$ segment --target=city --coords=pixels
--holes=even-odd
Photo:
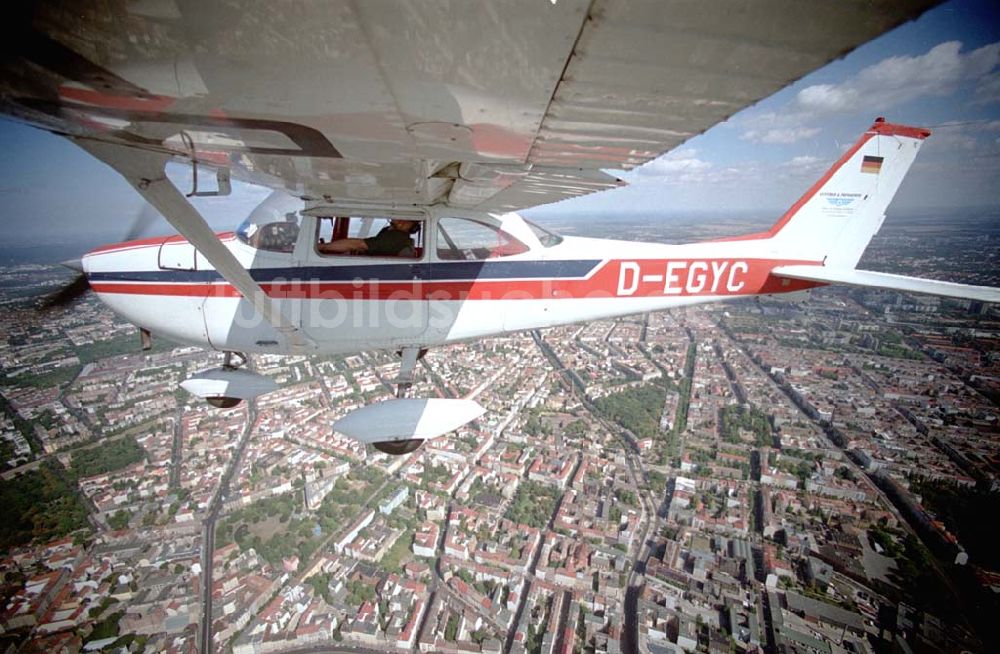
[[[390,352],[338,357],[254,357],[252,366],[282,388],[235,409],[217,410],[178,389],[181,379],[220,360],[222,355],[156,341],[152,352],[139,352],[139,336],[92,298],[59,313],[35,315],[26,297],[65,278],[48,266],[19,264],[0,270],[3,334],[0,344],[0,442],[4,509],[0,641],[25,651],[289,652],[294,651],[408,652],[797,652],[984,651],[990,649],[1000,581],[993,517],[1000,497],[1000,311],[978,303],[841,288],[822,289],[800,298],[737,302],[492,338],[430,351],[420,366],[415,396],[463,397],[476,392],[485,417],[408,455],[392,458],[335,433],[330,425],[355,407],[391,397],[399,359]],[[877,236],[865,259],[882,270],[999,285],[994,215],[947,222],[915,218]],[[643,237],[660,238],[667,231],[645,222]]]

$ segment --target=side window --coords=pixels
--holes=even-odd
[[[340,216],[342,217],[320,217],[317,223],[316,250],[319,254],[329,256],[343,256],[360,255],[388,257],[421,258],[423,250],[422,244],[423,238],[422,221],[409,218],[375,217],[364,216],[358,217]]]
[[[366,238],[377,233],[389,224],[389,220],[382,218],[320,217],[318,223],[317,243],[322,244],[345,238]]]
[[[436,250],[438,258],[444,260],[483,260],[519,254],[528,251],[528,247],[512,236],[488,224],[468,219],[447,217],[439,220],[438,225]]]
[[[336,218],[328,217],[320,217],[317,221],[317,244],[323,244],[331,242],[334,238],[334,227]]]

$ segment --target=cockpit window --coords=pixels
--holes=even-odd
[[[438,221],[436,250],[438,258],[444,260],[482,260],[515,255],[528,251],[528,247],[509,234],[491,225],[473,220],[461,218],[445,217]]]
[[[274,252],[291,253],[294,249],[298,237],[301,218],[297,212],[290,212],[284,216],[283,220],[267,222],[262,224],[250,217],[237,228],[236,235],[242,242],[257,249]]]
[[[545,229],[538,225],[525,219],[524,221],[538,239],[542,246],[548,248],[557,245],[563,241],[563,237]]]

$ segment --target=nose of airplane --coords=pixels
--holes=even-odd
[[[65,267],[76,271],[81,273],[84,272],[83,264],[81,259],[69,259],[61,262],[60,261],[60,265]]]
[[[48,310],[68,305],[84,295],[89,289],[89,283],[82,264],[82,260],[70,259],[59,264],[79,272],[72,281],[50,293],[43,298],[41,304],[42,310]]]

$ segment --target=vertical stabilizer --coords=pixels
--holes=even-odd
[[[885,211],[910,167],[924,139],[930,135],[930,130],[888,123],[880,118],[827,172],[813,187],[789,209],[768,233],[778,251],[794,253],[796,257],[823,261],[826,267],[848,269],[854,268],[871,239],[878,231],[885,216]]]

